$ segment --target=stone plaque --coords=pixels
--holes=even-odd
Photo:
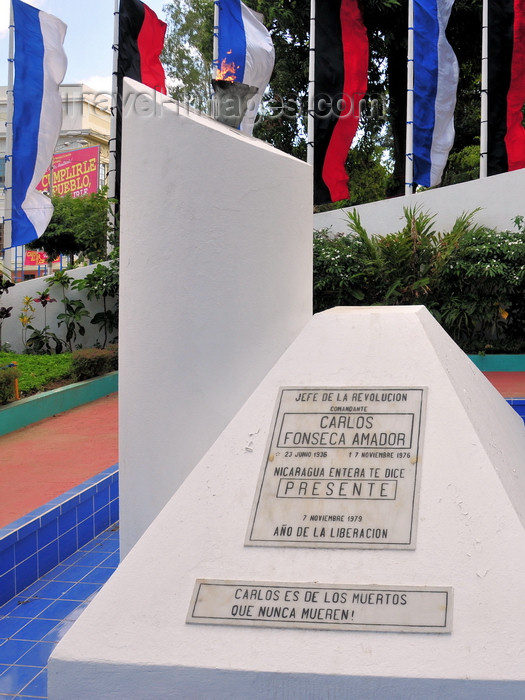
[[[187,623],[337,630],[347,631],[356,630],[390,632],[445,633],[451,632],[453,592],[451,588],[431,587],[354,586],[311,583],[280,583],[212,580],[198,579],[196,583],[187,618]]]
[[[246,545],[340,548],[415,548],[415,541],[419,491],[421,446],[426,388],[375,387],[365,388],[300,387],[280,389],[246,537]]]

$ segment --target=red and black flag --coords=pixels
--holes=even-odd
[[[160,61],[160,55],[163,49],[167,25],[149,7],[139,0],[120,0],[118,19],[118,42],[116,108],[115,121],[115,163],[114,190],[109,194],[119,202],[120,196],[120,186],[123,82],[124,77],[129,77],[161,93],[167,94],[164,69]]]
[[[488,104],[487,153],[487,173],[492,175],[525,167],[525,0],[488,0],[488,79],[487,100]]]
[[[367,32],[363,22],[358,0],[317,0],[315,26],[314,146],[314,203],[319,204],[339,201],[348,198],[348,175],[345,168],[346,158],[359,124],[360,102],[366,94],[369,53]]]
[[[139,0],[121,0],[119,12],[119,33],[118,74],[119,78],[129,77],[150,87],[166,95],[165,73],[160,60],[167,26],[149,7]]]

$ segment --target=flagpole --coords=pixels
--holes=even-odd
[[[413,194],[413,109],[414,87],[414,28],[413,24],[414,14],[413,0],[409,0],[408,7],[408,42],[407,65],[407,103],[406,126],[405,183],[405,195]]]
[[[113,45],[113,66],[112,83],[111,106],[110,137],[108,185],[108,194],[110,199],[116,199],[118,195],[116,191],[116,176],[118,164],[117,147],[117,116],[118,68],[119,18],[119,0],[114,0],[114,22]]]
[[[214,0],[214,15],[213,38],[212,67],[214,69],[213,76],[214,78],[219,67],[218,62],[218,57],[219,23],[219,0]]]
[[[314,118],[315,107],[314,103],[315,97],[315,15],[316,9],[315,0],[311,0],[310,23],[309,52],[309,72],[308,95],[308,108],[307,131],[307,163],[313,166],[314,162],[314,139],[315,117]]]
[[[483,0],[482,19],[482,52],[481,75],[481,112],[480,135],[480,178],[487,177],[488,169],[488,0]]]
[[[12,241],[12,160],[13,138],[13,124],[14,102],[13,96],[14,84],[14,16],[12,3],[10,3],[9,43],[8,54],[8,77],[7,100],[6,143],[5,170],[5,186],[4,191],[5,195],[4,224],[4,249],[10,248]]]
[[[108,213],[108,222],[109,226],[116,230],[118,225],[117,220],[119,209],[120,192],[117,192],[117,169],[120,169],[120,146],[117,142],[118,94],[118,63],[119,41],[119,0],[114,0],[114,22],[113,45],[113,66],[111,100],[111,111],[109,150],[108,191],[108,198],[110,201]],[[106,250],[108,254],[114,247],[106,240]],[[118,181],[120,184],[120,176]]]

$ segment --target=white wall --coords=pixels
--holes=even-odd
[[[82,300],[90,313],[90,317],[85,317],[82,322],[86,332],[84,336],[78,336],[73,346],[80,345],[84,348],[92,347],[97,340],[102,344],[104,339],[103,332],[99,331],[97,326],[90,323],[91,318],[97,313],[103,310],[103,300],[87,300],[87,290],[68,289],[64,290],[61,285],[54,285],[49,289],[50,296],[57,301],[47,304],[44,322],[44,310],[40,303],[32,303],[35,308],[34,318],[31,324],[35,329],[42,330],[45,324],[49,325],[50,332],[56,333],[59,338],[64,339],[66,334],[65,325],[58,326],[57,315],[64,311],[64,305],[61,300],[64,293],[67,298]],[[24,352],[24,346],[22,332],[22,326],[18,317],[22,310],[24,296],[35,298],[50,285],[50,275],[36,279],[18,283],[9,288],[8,292],[0,296],[0,306],[8,307],[12,306],[11,317],[5,320],[2,327],[2,343],[9,343],[11,351],[19,353]],[[96,264],[65,271],[72,279],[80,279],[94,271]],[[113,308],[114,302],[108,298],[108,308]],[[116,332],[108,339],[111,341]],[[32,331],[27,332],[28,337]]]
[[[525,697],[523,578],[525,574],[525,430],[521,419],[423,306],[337,308],[315,316],[268,374],[115,573],[53,652],[48,668],[49,700],[133,699],[226,700],[445,700],[507,700]],[[272,414],[281,386],[320,388],[427,387],[426,415],[422,425],[422,447],[417,460],[421,480],[415,549],[344,549],[250,546],[244,544],[261,469],[268,457],[267,439],[273,428]],[[226,581],[367,586],[430,587],[444,586],[453,588],[452,631],[444,634],[376,631],[249,627],[236,627],[226,624],[186,624],[196,578]],[[353,462],[343,449],[324,465],[347,466]],[[316,512],[331,513],[332,503],[313,498]],[[340,507],[350,514],[358,512],[363,503],[351,500]],[[380,467],[390,463],[377,457],[369,463]],[[304,466],[316,466],[313,457]]]
[[[120,398],[120,513],[122,554],[128,552],[266,373],[311,316],[312,257],[311,168],[304,163],[206,117],[200,117],[130,80],[124,100],[121,213],[119,388]]]
[[[357,206],[362,223],[369,234],[385,235],[400,230],[404,224],[403,208],[420,207],[422,211],[435,215],[436,229],[442,231],[450,229],[458,216],[481,208],[474,218],[477,223],[501,230],[513,229],[513,219],[518,215],[525,215],[525,202],[523,198],[523,192],[525,188],[525,169],[441,188],[429,190],[409,196],[399,197]],[[332,233],[348,232],[346,213],[354,209],[354,207],[314,214],[314,229],[331,228]]]

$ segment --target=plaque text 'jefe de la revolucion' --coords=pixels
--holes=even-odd
[[[425,388],[281,388],[272,424],[268,446],[257,489],[246,540],[246,545],[328,547],[414,548],[420,471],[420,460]]]

